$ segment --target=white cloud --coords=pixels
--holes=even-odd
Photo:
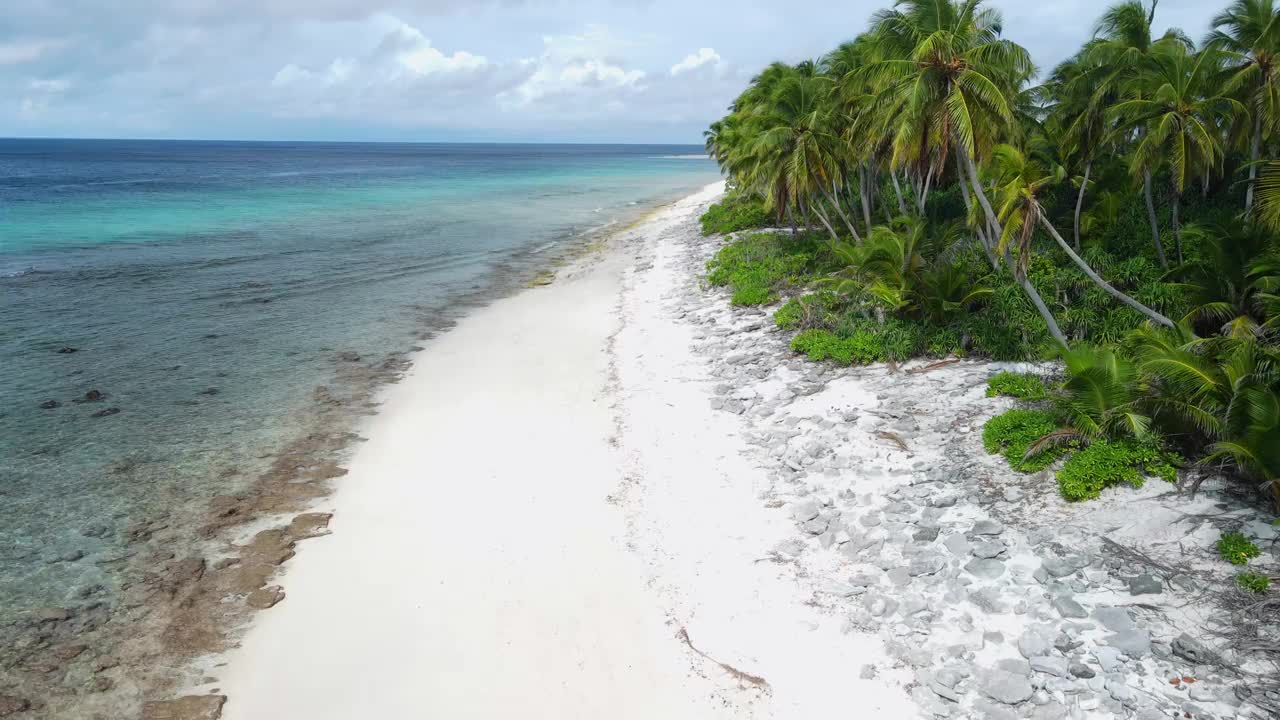
[[[612,53],[625,44],[612,35],[605,26],[591,25],[580,35],[543,36],[543,51],[538,57],[519,60],[521,66],[532,70],[528,78],[514,89],[499,94],[497,99],[502,106],[510,109],[530,106],[535,104],[577,99],[597,103],[603,100],[605,107],[617,107],[621,102],[621,96],[642,90],[646,73],[642,70],[625,68],[620,62],[611,58]]]
[[[39,59],[49,51],[58,47],[61,43],[46,41],[26,41],[22,42],[0,43],[0,66],[13,65],[30,62]]]
[[[681,61],[670,68],[670,75],[674,76],[697,69],[708,64],[712,64],[718,67],[721,63],[721,56],[712,48],[703,47],[696,52],[687,56]]]

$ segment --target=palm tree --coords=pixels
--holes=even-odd
[[[1223,159],[1224,150],[1219,128],[1227,123],[1231,114],[1242,109],[1238,101],[1216,94],[1211,88],[1220,55],[1212,48],[1193,54],[1180,44],[1166,44],[1153,49],[1149,58],[1151,71],[1142,76],[1136,97],[1118,104],[1111,109],[1111,117],[1119,122],[1119,131],[1141,128],[1140,139],[1133,153],[1131,165],[1134,172],[1149,180],[1153,171],[1163,165],[1169,169],[1173,189],[1171,207],[1179,263],[1183,261],[1179,209],[1181,196],[1188,184],[1201,173],[1217,168]]]
[[[1042,192],[1063,179],[1065,174],[1060,165],[1047,170],[1010,145],[1000,145],[993,150],[991,165],[996,185],[996,201],[1003,230],[997,251],[1002,253],[1012,244],[1017,244],[1017,258],[1024,274],[1033,253],[1032,241],[1038,227],[1048,233],[1071,259],[1095,284],[1120,301],[1164,326],[1173,327],[1175,322],[1119,290],[1105,280],[1084,261],[1061,236],[1049,219],[1039,199]]]
[[[843,182],[838,139],[831,131],[831,106],[829,100],[833,85],[829,78],[810,72],[798,71],[791,76],[782,78],[764,105],[761,131],[751,147],[756,163],[752,173],[775,205],[790,203],[802,209],[811,208],[835,240],[840,238],[819,202],[813,202],[813,198],[824,198],[841,218],[853,237],[860,241],[860,235],[843,210],[836,193]]]
[[[1190,48],[1190,40],[1179,30],[1171,29],[1158,39],[1153,34],[1152,26],[1158,0],[1153,0],[1149,10],[1144,8],[1140,0],[1124,0],[1108,8],[1095,27],[1095,41],[1086,46],[1085,55],[1087,61],[1105,69],[1096,88],[1094,102],[1101,107],[1105,107],[1110,98],[1121,92],[1132,98],[1141,99],[1147,88],[1152,54],[1161,45],[1180,44]],[[1153,199],[1151,169],[1146,167],[1142,172],[1143,192],[1153,244],[1161,267],[1169,267],[1160,237]]]
[[[1275,6],[1274,0],[1235,0],[1228,8],[1214,17],[1211,24],[1213,28],[1206,39],[1206,46],[1215,47],[1226,53],[1230,78],[1224,90],[1228,93],[1239,92],[1247,101],[1252,128],[1249,140],[1249,178],[1245,204],[1245,216],[1252,214],[1255,196],[1260,151],[1263,140],[1280,121],[1280,35],[1280,9]]]
[[[992,238],[983,242],[986,247],[1002,234],[995,214],[982,189],[975,162],[983,150],[992,146],[998,137],[1017,134],[1012,100],[1035,69],[1026,49],[1000,36],[1002,21],[998,11],[981,7],[981,0],[900,0],[892,11],[883,11],[874,16],[872,30],[882,58],[859,69],[873,85],[885,88],[885,95],[898,113],[893,132],[893,164],[898,165],[924,163],[941,171],[953,149],[985,214]],[[1006,256],[1004,261],[1045,322],[1053,338],[1063,345],[1067,341],[1044,301],[1024,273]],[[980,239],[987,237],[985,231],[979,230]]]

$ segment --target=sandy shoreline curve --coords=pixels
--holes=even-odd
[[[624,526],[606,499],[621,481],[605,388],[622,271],[629,258],[622,244],[563,271],[555,283],[498,301],[471,314],[419,355],[402,381],[391,388],[326,506],[333,508],[332,535],[308,541],[278,580],[287,599],[255,617],[239,648],[227,654],[225,669],[211,669],[227,698],[223,718],[476,717],[688,717],[706,694],[694,687],[682,649],[647,590],[639,567],[618,541]],[[687,220],[720,191],[718,184],[655,214]],[[645,233],[645,222],[630,232]]]

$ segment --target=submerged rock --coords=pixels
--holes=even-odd
[[[73,347],[69,346],[61,346],[56,352],[59,354],[70,354],[78,352],[78,348]]]
[[[59,401],[50,399],[52,400],[47,400],[39,404],[40,409],[52,409],[60,407],[62,405]]]
[[[121,409],[117,407],[109,407],[92,413],[91,417],[99,418],[111,416],[120,413]]]
[[[194,695],[166,701],[155,701],[143,703],[142,720],[220,720],[224,704],[227,699],[225,695]]]

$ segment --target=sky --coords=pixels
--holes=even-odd
[[[793,62],[818,56],[865,29],[870,14],[889,1],[789,3],[730,0],[40,0],[12,0],[0,16],[0,137],[87,137],[328,140],[700,143],[703,129],[721,115],[752,75],[774,60]],[[1107,1],[988,0],[1005,15],[1005,36],[1025,45],[1045,71],[1085,42]],[[1155,27],[1179,27],[1198,40],[1226,0],[1162,0]]]

